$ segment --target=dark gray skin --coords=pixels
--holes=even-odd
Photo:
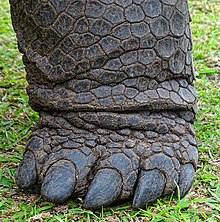
[[[18,186],[25,190],[41,184],[41,194],[46,200],[61,203],[72,197],[84,196],[84,208],[96,209],[120,200],[132,199],[134,208],[143,207],[161,197],[176,191],[178,184],[182,198],[192,186],[198,159],[198,154],[194,131],[192,125],[195,119],[196,101],[193,84],[194,76],[192,57],[192,47],[190,27],[190,17],[186,0],[51,0],[47,1],[17,0],[10,0],[13,24],[17,35],[19,46],[27,72],[28,92],[31,107],[40,113],[40,118],[27,144],[24,157],[18,169],[16,180]]]

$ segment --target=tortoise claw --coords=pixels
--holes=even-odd
[[[73,194],[75,186],[76,180],[75,169],[71,162],[70,161],[64,160],[60,160],[52,165],[47,172],[41,187],[41,194],[45,200],[57,203],[61,203],[65,201]]]
[[[88,209],[97,209],[103,207],[101,206],[106,206],[110,204],[116,200],[120,194],[122,187],[122,180],[120,175],[116,170],[110,169],[102,169],[97,172],[97,173],[90,186],[84,201],[84,207]]]
[[[149,171],[142,170],[140,174],[135,192],[133,202],[133,207],[136,208],[145,208],[147,203],[151,203],[153,202],[162,195],[165,185],[165,178],[164,176],[159,170],[155,169],[153,170],[147,170]]]
[[[28,151],[24,154],[24,155],[23,159],[18,169],[16,177],[16,183],[20,188],[24,189],[28,189],[32,188],[35,184],[37,180],[36,163],[36,162],[35,158],[32,152]]]
[[[191,188],[193,184],[195,175],[195,170],[192,164],[188,163],[189,164],[181,165],[180,171],[179,184],[180,196],[181,198],[185,196]],[[178,192],[176,191],[175,195],[178,196]]]

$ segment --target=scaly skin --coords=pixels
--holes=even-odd
[[[192,186],[196,168],[198,156],[194,130],[191,125],[195,119],[196,103],[193,82],[194,78],[191,35],[189,24],[190,18],[186,0],[90,0],[86,1],[78,0],[49,1],[11,0],[11,11],[14,28],[17,34],[20,51],[24,54],[23,59],[27,71],[28,89],[31,107],[40,113],[40,118],[27,144],[23,160],[18,170],[16,180],[19,187],[29,189],[37,184],[41,184],[41,195],[49,201],[62,202],[73,196],[85,196],[84,207],[92,209],[107,206],[116,200],[133,199],[133,207],[143,207],[160,197],[176,190],[176,183],[180,188],[180,193],[183,197]]]

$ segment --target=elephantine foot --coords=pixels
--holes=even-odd
[[[28,142],[26,147],[26,151],[17,172],[16,181],[18,186],[23,189],[29,189],[37,184],[41,184],[41,194],[43,198],[49,201],[60,203],[72,197],[84,197],[84,207],[90,209],[96,209],[103,206],[107,206],[118,200],[129,199],[133,200],[133,207],[137,208],[143,207],[161,197],[176,191],[178,183],[180,190],[180,194],[182,198],[189,190],[193,183],[198,156],[196,142],[194,138],[195,134],[190,122],[190,112],[166,112],[156,113],[150,112],[126,113],[110,113],[100,112],[96,113],[86,112],[80,113],[60,112],[58,113],[42,113],[40,120]]]

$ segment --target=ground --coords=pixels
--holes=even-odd
[[[194,40],[194,57],[197,75],[196,86],[199,107],[197,119],[195,125],[199,147],[200,157],[196,179],[193,187],[190,193],[181,200],[172,196],[160,199],[156,203],[144,210],[133,210],[128,203],[124,203],[115,207],[106,208],[94,212],[82,209],[82,200],[70,201],[62,205],[57,205],[42,201],[38,195],[32,194],[26,194],[18,190],[14,182],[14,178],[18,164],[21,160],[24,149],[25,142],[30,134],[30,129],[38,119],[37,113],[33,112],[29,106],[25,88],[27,84],[25,78],[24,66],[21,61],[21,55],[18,53],[15,35],[12,28],[9,10],[9,5],[7,1],[0,0],[0,102],[0,221],[113,221],[220,221],[220,147],[220,66],[220,0],[191,0],[189,3],[193,20],[192,25]]]

